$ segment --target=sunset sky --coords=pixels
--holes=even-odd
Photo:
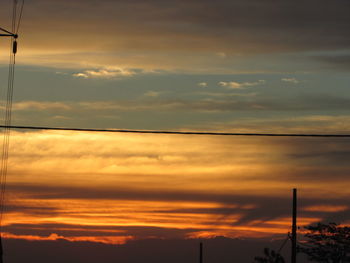
[[[65,127],[195,131],[300,133],[350,133],[350,34],[349,0],[272,1],[250,0],[201,0],[100,1],[94,0],[32,0],[26,1],[19,36],[13,109],[13,125]],[[268,238],[283,237],[290,229],[291,189],[296,186],[300,191],[300,226],[323,220],[350,223],[349,139],[228,137],[122,134],[33,131],[13,131],[11,138],[4,234],[8,239],[90,241],[108,244],[123,244],[129,241],[149,238],[170,239],[208,238],[218,236],[246,238]],[[7,83],[9,39],[0,38],[0,84],[3,95]],[[0,10],[0,27],[10,28],[11,0],[6,0]]]

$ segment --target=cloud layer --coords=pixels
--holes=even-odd
[[[300,214],[299,223],[303,225],[320,220],[338,219],[345,223],[350,220],[349,207],[347,201],[349,194],[348,167],[349,143],[346,139],[332,140],[317,139],[313,140],[300,139],[221,138],[180,136],[128,135],[94,134],[90,133],[28,132],[24,133],[15,132],[12,137],[9,167],[8,194],[4,228],[8,238],[47,240],[65,239],[71,241],[89,241],[118,244],[133,239],[156,238],[186,238],[224,236],[231,237],[270,237],[274,235],[283,235],[289,231],[290,217],[290,189],[297,186],[300,190]]]
[[[133,67],[147,69],[181,69],[199,68],[219,71],[228,66],[227,60],[237,60],[239,55],[265,54],[290,52],[349,50],[350,41],[347,32],[350,22],[347,12],[350,4],[345,0],[336,0],[331,2],[324,0],[301,2],[282,1],[277,3],[271,0],[262,2],[257,0],[245,1],[230,1],[224,0],[214,1],[158,1],[106,1],[102,3],[94,0],[70,2],[66,0],[50,2],[35,0],[26,6],[25,13],[20,34],[20,43],[21,61],[25,63],[55,66],[73,66],[77,67],[96,66]],[[1,11],[2,17],[8,17],[4,14],[11,8],[4,6]],[[106,74],[102,72],[94,72],[98,75]]]

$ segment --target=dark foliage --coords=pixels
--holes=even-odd
[[[255,257],[254,262],[257,263],[285,263],[285,261],[283,257],[277,252],[273,251],[275,250],[270,250],[269,248],[265,248],[264,251],[264,256],[262,257]]]
[[[324,224],[319,222],[316,226],[308,226],[304,228],[307,230],[305,237],[307,238],[306,242],[301,244],[298,248],[299,252],[305,253],[308,257],[309,260],[324,263],[341,263],[350,262],[350,227],[342,226],[335,223]]]

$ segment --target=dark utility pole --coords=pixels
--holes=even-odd
[[[204,243],[200,242],[199,251],[199,263],[203,263],[203,244]]]
[[[0,263],[3,263],[3,249],[2,242],[1,231],[0,233]]]
[[[293,191],[293,203],[292,222],[292,234],[291,238],[292,244],[291,259],[291,263],[296,263],[296,258],[297,250],[296,252],[297,246],[297,189],[294,188]]]

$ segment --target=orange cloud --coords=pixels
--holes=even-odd
[[[304,211],[319,212],[336,212],[345,211],[349,209],[349,206],[345,205],[314,205],[316,206],[312,206],[304,207],[303,209]]]
[[[221,235],[229,237],[256,237],[281,235],[290,231],[290,188],[300,187],[300,195],[305,206],[300,212],[299,224],[304,225],[326,218],[329,214],[347,210],[345,195],[349,193],[347,182],[347,166],[328,165],[325,161],[333,157],[334,144],[323,144],[296,139],[292,142],[284,139],[237,138],[201,136],[197,137],[185,136],[58,132],[13,132],[11,139],[6,213],[3,221],[9,238],[22,238],[35,240],[39,236],[46,240],[62,238],[69,240],[85,240],[115,244],[132,238],[163,237],[174,237],[189,238]],[[334,191],[331,198],[323,199],[331,183]],[[348,147],[342,143],[338,147]],[[341,160],[334,158],[335,164]],[[316,182],[314,174],[319,175]]]
[[[2,237],[6,239],[22,239],[30,241],[48,241],[65,240],[73,242],[76,241],[85,241],[101,243],[108,244],[112,244],[119,245],[124,244],[128,241],[133,239],[133,237],[129,236],[114,236],[92,237],[87,236],[73,237],[66,237],[55,234],[57,233],[52,233],[52,234],[46,237],[30,235],[17,235],[9,233],[2,233]]]

